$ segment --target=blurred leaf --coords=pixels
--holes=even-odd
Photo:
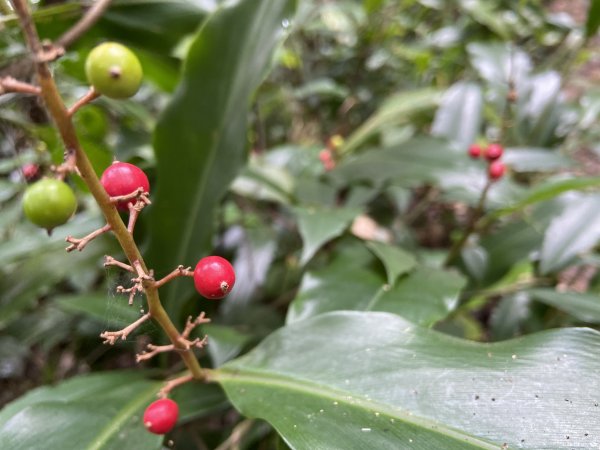
[[[492,216],[500,216],[514,213],[528,206],[544,201],[549,200],[562,194],[569,191],[574,191],[583,190],[600,187],[600,177],[594,177],[590,178],[576,178],[552,180],[538,184],[525,192],[522,198],[512,205],[489,213]]]
[[[0,440],[5,449],[57,449],[120,450],[127,448],[160,449],[163,437],[148,433],[141,421],[143,411],[155,398],[162,383],[145,380],[141,374],[126,372],[114,372],[75,377],[54,387],[39,387],[0,410]]]
[[[510,33],[506,24],[503,20],[503,17],[495,7],[495,3],[488,0],[461,0],[459,3],[461,8],[466,12],[472,16],[474,20],[489,28],[492,31],[505,40],[510,40]]]
[[[214,367],[218,367],[239,355],[245,346],[252,338],[250,334],[243,333],[232,327],[213,324],[207,324],[202,326],[202,331],[209,336],[210,343],[207,348]]]
[[[386,290],[376,299],[372,301],[367,310],[373,310],[389,312],[397,314],[412,322],[422,326],[430,326],[444,318],[458,306],[459,294],[466,284],[466,279],[457,272],[428,267],[420,266],[407,276],[400,279],[392,289]]]
[[[522,325],[531,315],[530,296],[522,292],[515,295],[506,296],[501,299],[499,304],[493,311],[490,318],[489,330],[492,336],[493,340],[498,341],[513,338],[518,336]]]
[[[402,277],[393,285],[386,284],[386,280],[376,269],[379,262],[362,242],[350,240],[339,244],[331,259],[326,266],[308,271],[303,277],[298,294],[288,309],[287,322],[291,323],[334,310],[371,310],[391,312],[422,325],[430,325],[443,318],[455,308],[460,290],[464,287],[465,281],[463,277],[454,272],[420,266],[407,275]]]
[[[399,276],[413,269],[416,264],[416,260],[412,254],[398,247],[378,241],[367,241],[366,245],[381,261],[384,265],[386,270],[388,283],[389,285],[393,285]]]
[[[157,176],[159,180],[150,215],[151,241],[148,251],[148,259],[158,272],[166,272],[180,264],[192,264],[211,250],[215,208],[244,162],[246,137],[246,116],[251,95],[264,76],[274,49],[285,36],[282,27],[282,21],[291,17],[294,11],[294,1],[258,0],[243,0],[218,10],[210,16],[195,37],[186,59],[182,82],[156,128],[154,142],[157,160]],[[183,291],[182,284],[171,284],[164,289],[167,309],[171,313],[178,311],[191,287]]]
[[[63,296],[59,296],[54,299],[55,304],[63,310],[72,313],[83,314],[97,322],[116,328],[123,328],[137,320],[140,316],[139,308],[132,305],[128,305],[127,295],[120,293],[117,299],[109,299],[109,295],[106,293],[91,293]],[[110,302],[110,314],[108,313],[109,307]]]
[[[176,401],[179,407],[179,415],[178,424],[184,424],[198,418],[221,411],[230,405],[223,391],[218,384],[194,383],[187,383],[178,387],[172,391],[171,398]]]
[[[194,32],[202,22],[210,11],[200,1],[180,0],[137,0],[133,1],[116,1],[103,16],[97,27],[102,34],[138,47],[145,48],[156,53],[169,54],[184,36]]]
[[[383,313],[336,312],[297,323],[279,330],[248,354],[228,364],[214,373],[215,379],[222,384],[232,402],[243,414],[268,420],[294,450],[388,448],[414,450],[449,449],[550,448],[554,449],[589,448],[600,445],[600,437],[595,432],[600,415],[598,404],[600,362],[597,357],[600,335],[596,330],[570,329],[540,333],[516,340],[493,344],[481,344],[455,338],[417,327],[397,316]]]
[[[516,148],[507,148],[503,156],[503,161],[515,171],[532,172],[538,172],[555,171],[567,168],[572,165],[572,161],[564,156],[556,152],[549,149],[539,148]]]
[[[454,170],[464,172],[466,165],[474,165],[465,157],[457,157],[458,153],[447,141],[424,137],[419,137],[395,146],[378,150],[367,151],[345,160],[329,175],[336,181],[343,183],[355,183],[361,181],[368,181],[376,185],[380,185],[391,179],[396,180],[403,186],[410,187],[427,181],[434,182],[446,173]]]
[[[556,138],[557,128],[560,122],[560,115],[562,79],[556,71],[546,71],[532,76],[522,82],[518,90],[518,100],[514,131],[520,135],[523,143],[534,146],[545,147],[551,145]]]
[[[586,23],[585,28],[585,34],[587,38],[594,36],[597,32],[600,25],[600,0],[590,0]]]
[[[568,264],[580,253],[588,251],[594,247],[600,238],[600,195],[589,195],[578,197],[558,215],[553,219],[545,233],[540,255],[540,273],[543,275],[560,270]]]
[[[368,119],[348,137],[344,144],[340,147],[339,152],[343,154],[354,151],[377,132],[381,131],[383,127],[399,124],[407,119],[413,114],[426,110],[432,109],[438,105],[442,97],[440,90],[430,88],[415,90],[408,92],[403,92],[396,94],[390,98]]]
[[[535,300],[536,300],[565,312],[584,322],[597,324],[600,323],[600,296],[597,294],[587,294],[571,292],[558,292],[553,289],[531,289],[526,292]]]
[[[523,80],[527,79],[532,67],[531,61],[528,55],[524,52],[507,43],[470,43],[466,46],[471,59],[471,63],[479,73],[482,78],[496,87],[503,87],[507,92],[508,86],[508,82],[512,79],[519,87]]]
[[[480,86],[474,83],[460,81],[449,88],[444,95],[440,106],[437,111],[431,131],[432,135],[448,139],[457,143],[460,148],[465,150],[474,142],[479,134],[482,120],[483,100],[483,94]]]
[[[492,234],[484,237],[481,241],[481,245],[488,255],[486,259],[488,263],[485,271],[484,284],[492,283],[498,280],[511,270],[514,265],[528,258],[532,252],[538,249],[542,242],[543,234],[536,226],[524,220],[507,223]]]
[[[360,214],[361,210],[353,208],[321,209],[311,208],[307,209],[298,207],[293,210],[297,218],[299,231],[303,241],[303,248],[300,261],[302,265],[306,264],[314,255],[322,245],[334,238],[339,237],[348,227],[354,218]]]

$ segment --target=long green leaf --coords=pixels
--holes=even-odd
[[[465,279],[457,273],[440,269],[419,266],[406,275],[392,282],[377,271],[378,261],[361,242],[341,243],[327,266],[310,270],[304,275],[297,297],[292,302],[288,311],[287,320],[290,323],[335,310],[383,311],[397,314],[420,325],[431,325],[447,316],[456,306],[459,294],[465,283]],[[412,267],[407,266],[397,267],[407,273]]]
[[[398,124],[404,121],[412,114],[433,108],[438,105],[442,97],[442,93],[439,90],[431,88],[426,88],[407,92],[402,92],[395,95],[388,99],[374,114],[349,136],[345,143],[340,149],[340,153],[345,153],[354,151],[373,135],[378,132],[385,126]]]
[[[157,161],[158,186],[154,195],[154,205],[150,215],[151,239],[148,258],[158,275],[167,272],[179,264],[192,265],[211,250],[215,209],[233,179],[245,161],[247,113],[251,96],[262,79],[269,64],[275,47],[285,35],[282,23],[293,15],[295,2],[291,0],[241,0],[222,7],[209,17],[194,38],[186,58],[182,81],[156,128],[154,142]],[[191,284],[173,283],[166,289],[168,309],[172,312],[177,310]]]
[[[578,254],[588,251],[595,246],[600,239],[600,195],[594,194],[586,196],[581,196],[573,202],[559,215],[553,219],[545,233],[540,255],[540,273],[546,274],[560,270],[572,261]]]
[[[0,413],[0,441],[4,450],[38,449],[87,450],[159,449],[162,438],[148,433],[141,421],[141,415],[146,406],[154,400],[161,383],[146,380],[139,374],[122,372],[81,376],[64,382],[55,387],[42,387],[31,392],[6,406]]]
[[[586,24],[585,29],[585,34],[587,38],[593,37],[597,32],[600,25],[600,0],[590,0]]]
[[[534,289],[527,291],[531,295],[533,299],[554,307],[571,315],[582,321],[590,323],[600,323],[600,296],[596,294],[588,294],[572,292],[558,292],[552,289]]]
[[[597,375],[600,368],[600,332],[586,329],[566,329],[536,334],[525,338],[494,344],[481,344],[455,338],[417,327],[397,316],[384,313],[339,312],[323,315],[285,327],[268,338],[250,353],[226,365],[214,374],[236,407],[247,416],[263,418],[274,426],[293,450],[321,450],[408,449],[412,450],[494,448],[556,449],[593,448],[600,446],[599,422],[600,418],[600,380]]]

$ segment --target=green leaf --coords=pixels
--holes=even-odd
[[[295,208],[294,211],[298,221],[298,228],[304,244],[300,261],[302,265],[306,264],[314,255],[321,246],[332,239],[340,236],[348,227],[354,218],[360,214],[361,210],[353,208],[322,209],[310,208]]]
[[[510,31],[507,25],[503,20],[503,16],[496,9],[494,3],[487,0],[461,0],[459,3],[461,8],[476,21],[487,27],[503,39],[508,41],[510,38]]]
[[[247,114],[252,94],[264,77],[275,48],[285,36],[281,22],[292,17],[295,5],[293,0],[243,0],[223,6],[210,16],[195,36],[186,59],[182,80],[171,102],[158,122],[154,138],[157,166],[158,185],[153,196],[153,207],[150,213],[151,241],[147,258],[158,273],[165,273],[180,264],[191,265],[211,250],[215,209],[245,160]],[[172,283],[164,290],[168,312],[177,311],[191,289],[190,283]]]
[[[385,311],[394,313],[421,325],[430,325],[443,318],[456,306],[460,291],[465,285],[465,279],[456,273],[439,269],[420,266],[407,275],[399,279],[395,285],[390,285],[380,272],[376,270],[379,262],[360,241],[349,241],[340,244],[333,253],[332,259],[324,267],[310,270],[303,277],[298,294],[290,306],[287,317],[288,323],[306,319],[315,315],[337,310]]]
[[[230,405],[223,391],[218,384],[194,383],[187,383],[178,387],[172,391],[171,398],[179,405],[179,413],[178,424],[182,424],[198,418],[213,414],[226,408]]]
[[[590,0],[589,6],[585,28],[585,34],[587,38],[594,36],[597,32],[600,25],[600,0]]]
[[[481,87],[475,83],[461,81],[450,87],[444,95],[440,107],[436,113],[432,129],[432,135],[448,139],[457,143],[460,148],[465,150],[474,142],[479,133],[481,125],[483,108],[483,93]]]
[[[558,292],[552,289],[532,289],[527,291],[533,299],[554,307],[571,315],[584,322],[593,323],[600,323],[600,296],[596,294],[587,294],[571,292]]]
[[[122,328],[137,320],[140,316],[139,308],[132,305],[128,305],[128,297],[124,294],[119,294],[117,298],[109,298],[109,294],[105,293],[91,293],[56,297],[54,301],[56,305],[65,311],[78,314],[83,314],[97,322],[117,328]]]
[[[587,178],[578,178],[551,180],[539,184],[524,193],[523,197],[510,206],[491,212],[490,215],[496,217],[511,214],[521,210],[528,206],[544,201],[549,200],[569,191],[578,191],[600,187],[600,177],[589,177]]]
[[[438,105],[441,99],[442,95],[439,90],[431,88],[416,90],[396,94],[387,100],[373,115],[351,134],[339,150],[340,153],[352,152],[362,145],[364,142],[387,126],[392,125],[396,125],[403,122],[413,114],[427,110],[432,109]]]
[[[214,374],[235,406],[245,415],[264,419],[271,423],[293,450],[332,449],[358,450],[387,448],[414,450],[449,449],[550,448],[554,449],[593,448],[599,445],[600,395],[599,360],[600,333],[587,329],[568,329],[546,332],[496,344],[482,344],[458,339],[417,327],[397,316],[383,313],[338,312],[324,315],[288,326],[273,334],[247,355],[229,363]]]
[[[202,326],[202,332],[207,334],[210,340],[210,344],[207,349],[212,361],[214,367],[218,367],[233,358],[239,355],[243,349],[252,339],[252,335],[238,331],[235,327],[213,324],[207,324]]]
[[[540,255],[540,273],[544,275],[562,269],[572,261],[578,254],[588,251],[594,247],[600,238],[600,194],[577,197],[557,216],[551,222],[545,233]]]
[[[126,448],[161,449],[162,437],[148,433],[141,421],[142,412],[155,398],[162,383],[146,380],[139,374],[128,372],[113,372],[75,377],[54,387],[42,387],[34,390],[8,405],[0,411],[0,440],[4,449],[44,449],[121,450]]]
[[[384,289],[383,295],[377,297],[367,309],[395,313],[417,324],[424,326],[430,326],[442,319],[455,309],[458,304],[460,291],[466,286],[466,279],[456,272],[421,266],[408,276],[400,280],[395,287],[389,290]]]
[[[334,181],[341,183],[354,183],[364,181],[368,181],[375,185],[379,185],[389,180],[393,180],[402,186],[411,187],[427,181],[435,182],[449,172],[460,172],[464,174],[466,165],[468,169],[477,167],[464,154],[460,156],[453,146],[444,140],[425,137],[417,137],[401,144],[382,149],[365,152],[343,161],[330,175]]]
[[[386,270],[388,284],[393,285],[399,276],[412,270],[416,266],[416,261],[413,255],[398,247],[388,244],[376,241],[370,241],[365,244],[381,261],[384,265]]]
[[[515,147],[511,148],[507,148],[502,160],[514,170],[527,172],[536,172],[555,171],[559,169],[567,168],[572,165],[571,160],[549,149],[543,148],[532,148],[524,147],[518,148]]]

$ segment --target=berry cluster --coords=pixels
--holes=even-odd
[[[474,142],[468,149],[468,153],[471,158],[476,159],[483,157],[488,163],[488,177],[492,182],[500,179],[504,176],[506,169],[504,163],[500,160],[504,152],[502,145],[498,143],[491,143],[485,148]]]
[[[45,177],[35,182],[40,174],[39,166],[32,164],[21,167],[25,180],[34,182],[26,189],[23,199],[24,214],[32,223],[49,231],[65,223],[74,215],[77,208],[77,201],[74,191],[64,180],[69,173],[78,171],[78,157],[85,157],[72,152],[67,154],[65,162],[54,170],[54,177]],[[135,54],[122,45],[110,42],[99,45],[90,52],[85,65],[86,74],[91,87],[90,92],[76,102],[68,112],[69,117],[83,106],[101,95],[117,99],[130,97],[138,91],[142,80],[142,68]],[[134,296],[139,292],[146,293],[150,300],[150,290],[156,290],[176,277],[183,276],[193,277],[194,285],[199,294],[209,299],[221,299],[229,293],[235,284],[235,273],[231,263],[219,256],[208,256],[199,260],[194,270],[180,266],[171,273],[160,280],[155,280],[153,271],[145,268],[143,261],[130,257],[131,266],[107,255],[104,266],[115,266],[137,275],[132,281],[133,287],[118,286],[116,291],[129,293],[129,304],[133,303]],[[150,182],[143,170],[136,166],[125,162],[115,161],[102,173],[99,181],[112,205],[120,211],[129,214],[126,237],[132,239],[136,221],[140,213],[150,202]],[[157,434],[167,434],[175,426],[178,416],[178,405],[166,397],[172,388],[191,380],[192,376],[185,376],[168,382],[159,394],[162,398],[148,405],[143,417],[143,423],[150,432]],[[167,351],[188,351],[194,348],[201,348],[206,342],[206,337],[187,340],[195,326],[209,321],[202,312],[195,320],[189,318],[184,329],[170,345],[148,345],[148,350],[135,356],[137,361],[147,360],[156,354]],[[105,343],[113,344],[119,339],[124,339],[138,326],[152,316],[162,325],[148,300],[150,311],[122,330],[116,331],[105,331],[101,335]],[[81,250],[96,237],[111,230],[117,234],[117,227],[123,225],[112,221],[101,228],[80,239],[69,236],[65,239],[70,245],[66,251]],[[102,200],[103,210],[111,207]]]

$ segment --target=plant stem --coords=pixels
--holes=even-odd
[[[444,264],[445,267],[449,267],[460,254],[471,234],[476,230],[479,219],[483,216],[486,198],[493,181],[488,179],[484,188],[483,189],[477,205],[461,238],[456,241],[455,242],[449,252]]]
[[[33,52],[42,97],[46,106],[56,125],[67,150],[75,152],[77,167],[84,181],[95,199],[118,241],[131,264],[138,263],[147,274],[148,270],[132,235],[128,231],[120,216],[100,182],[89,159],[80,144],[72,120],[56,85],[46,62],[39,58],[42,51],[42,47],[27,4],[25,0],[12,0],[15,11],[19,17],[28,47]],[[152,317],[163,329],[175,347],[182,350],[180,354],[194,379],[204,379],[204,372],[192,351],[185,348],[180,341],[181,336],[161,304],[158,292],[152,279],[141,281],[146,293],[149,311]]]

